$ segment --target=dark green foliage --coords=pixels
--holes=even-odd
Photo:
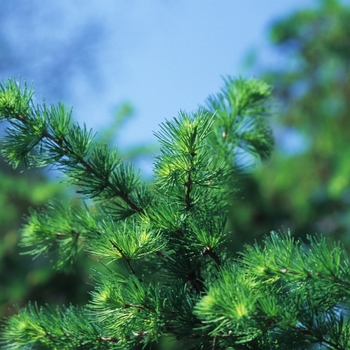
[[[142,183],[132,166],[122,160],[117,151],[95,141],[92,132],[75,124],[63,106],[34,105],[31,91],[13,81],[3,84],[0,94],[0,117],[11,122],[1,150],[9,162],[16,166],[21,162],[31,166],[56,166],[67,176],[67,181],[76,185],[86,201],[64,205],[54,201],[41,211],[33,211],[24,229],[21,244],[33,257],[48,253],[57,269],[73,268],[77,252],[82,248],[101,261],[102,267],[92,273],[95,285],[90,302],[83,308],[61,307],[56,310],[29,305],[4,321],[1,344],[4,349],[93,349],[108,348],[125,349],[156,343],[163,335],[179,340],[183,349],[301,349],[314,346],[324,346],[330,349],[345,349],[349,347],[348,298],[350,281],[348,257],[340,245],[329,247],[323,237],[310,237],[308,244],[295,240],[288,233],[270,234],[261,245],[247,246],[239,256],[225,246],[231,234],[225,229],[230,198],[235,191],[234,180],[251,165],[254,158],[265,158],[271,153],[272,137],[266,121],[271,105],[271,87],[260,81],[228,78],[221,93],[208,99],[206,106],[191,114],[182,111],[177,118],[162,124],[160,132],[156,133],[162,147],[154,163],[155,181],[150,185]]]

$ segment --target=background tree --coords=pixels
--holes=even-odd
[[[350,7],[341,2],[333,0],[320,1],[318,8],[299,11],[275,22],[270,31],[270,37],[275,53],[276,62],[266,68],[258,55],[255,64],[255,72],[262,72],[269,83],[273,85],[276,98],[276,116],[272,124],[276,141],[276,150],[267,166],[259,167],[252,177],[246,177],[242,184],[242,196],[237,196],[235,202],[235,213],[231,221],[236,243],[243,242],[242,239],[260,237],[271,229],[291,228],[293,234],[303,237],[308,233],[321,232],[343,242],[350,249],[349,177],[350,141],[348,110],[350,110],[350,48]]]

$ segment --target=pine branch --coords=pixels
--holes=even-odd
[[[204,328],[214,336],[239,336],[239,343],[244,339],[249,342],[255,339],[260,343],[264,343],[267,337],[288,349],[298,348],[305,344],[328,344],[331,349],[345,349],[344,345],[340,345],[339,338],[345,335],[348,324],[344,324],[343,319],[347,315],[348,309],[347,301],[349,296],[348,288],[337,285],[336,281],[323,273],[326,269],[332,274],[341,273],[343,282],[347,285],[349,278],[348,271],[344,276],[339,267],[340,260],[343,266],[347,266],[349,262],[343,249],[338,246],[329,249],[324,238],[311,237],[311,248],[299,241],[294,241],[289,234],[279,235],[273,233],[265,241],[264,246],[247,246],[238,264],[222,271],[217,280],[210,288],[207,295],[202,298],[196,306],[196,314],[205,324]],[[318,259],[321,254],[323,259]],[[338,258],[342,254],[342,260]],[[249,333],[245,332],[250,329]]]
[[[58,168],[68,175],[73,183],[83,187],[82,193],[92,198],[107,200],[119,198],[130,208],[132,213],[144,214],[144,210],[137,202],[132,200],[133,192],[138,192],[139,178],[134,175],[132,167],[123,165],[115,150],[110,151],[106,146],[93,142],[92,130],[87,131],[86,127],[82,128],[71,122],[71,112],[68,112],[62,104],[48,108],[45,104],[41,106],[35,106],[32,99],[33,91],[25,86],[22,91],[20,85],[11,80],[0,86],[0,120],[8,120],[13,127],[7,129],[7,137],[4,141],[2,153],[15,168],[21,162],[28,166],[43,166],[57,164]]]
[[[1,151],[14,167],[22,162],[28,166],[56,165],[72,182],[80,187],[79,192],[91,200],[91,205],[63,204],[53,201],[45,209],[32,212],[23,231],[21,244],[28,254],[36,256],[48,254],[55,262],[55,268],[71,268],[79,250],[83,247],[102,262],[103,269],[93,270],[95,287],[88,305],[83,308],[68,307],[54,310],[30,304],[4,322],[2,342],[3,349],[14,349],[27,347],[49,349],[127,349],[156,342],[164,335],[180,339],[184,349],[300,349],[318,345],[330,349],[348,349],[350,345],[349,297],[350,263],[345,251],[339,243],[329,247],[326,239],[319,236],[310,237],[307,243],[293,239],[289,233],[271,233],[261,245],[248,246],[238,255],[223,248],[230,235],[226,228],[230,199],[235,190],[234,181],[240,172],[245,171],[245,159],[249,154],[264,160],[270,154],[273,142],[266,118],[271,110],[271,88],[261,81],[227,78],[222,92],[208,99],[207,106],[191,114],[181,111],[177,117],[162,124],[156,136],[162,146],[155,163],[155,183],[151,186],[141,184],[131,165],[125,165],[116,150],[95,142],[93,133],[71,121],[71,114],[62,106],[33,105],[33,90],[11,81],[0,86],[0,117],[10,123]]]
[[[47,349],[104,349],[122,349],[129,341],[113,336],[108,336],[104,330],[102,325],[98,324],[87,310],[72,307],[53,310],[49,306],[39,308],[36,304],[29,304],[26,308],[17,310],[17,314],[8,319],[5,335],[2,341],[2,345],[9,349],[16,349],[29,347]]]

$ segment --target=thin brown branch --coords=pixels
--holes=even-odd
[[[122,199],[135,213],[144,214],[144,209],[140,208],[133,202],[132,202],[128,196],[124,194],[119,192],[108,179],[102,178],[101,174],[92,167],[86,160],[75,153],[73,149],[70,148],[67,142],[63,136],[62,140],[54,137],[47,132],[42,135],[49,139],[58,145],[69,156],[71,156],[77,160],[88,172],[101,180],[105,181],[106,187],[110,188],[116,197],[118,197]]]
[[[85,168],[88,172],[106,183],[106,187],[109,187],[114,195],[122,199],[135,213],[144,214],[144,210],[136,205],[128,196],[124,194],[119,192],[108,179],[102,178],[101,174],[97,171],[83,158],[78,155],[74,150],[69,147],[69,143],[65,140],[64,136],[62,134],[62,139],[53,136],[47,131],[42,132],[42,138],[47,138],[61,148],[66,155],[73,158]],[[19,116],[14,119],[20,120],[19,121],[24,124],[28,124],[27,120],[27,116]]]
[[[109,240],[109,241],[116,250],[118,251],[122,258],[126,263],[127,264],[130,271],[134,276],[135,274],[135,272],[130,262],[130,258],[127,257],[124,253],[113,241]]]

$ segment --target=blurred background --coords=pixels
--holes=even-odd
[[[93,128],[100,140],[118,146],[126,159],[136,162],[146,180],[151,180],[153,155],[158,151],[152,131],[158,131],[158,124],[177,115],[179,109],[193,111],[211,94],[218,92],[224,75],[264,78],[273,86],[277,104],[271,121],[276,141],[275,152],[269,161],[256,167],[252,173],[240,179],[238,195],[232,199],[234,209],[229,221],[233,249],[238,250],[273,230],[290,229],[293,235],[304,238],[309,234],[321,233],[341,242],[350,251],[350,91],[350,8],[345,1],[327,0],[262,1],[258,0],[188,1],[148,0],[137,3],[107,0],[98,2],[81,0],[53,2],[14,0],[0,0],[0,79],[19,78],[35,85],[37,103],[43,96],[48,104],[60,101],[73,108],[74,119]],[[76,271],[71,276],[53,272],[45,260],[22,256],[18,247],[19,230],[30,207],[35,208],[44,205],[50,197],[65,198],[68,189],[57,181],[57,173],[44,170],[13,171],[0,158],[0,316],[12,314],[14,304],[23,305],[30,300],[55,304],[84,304],[88,298],[90,260],[83,256],[77,263]]]

